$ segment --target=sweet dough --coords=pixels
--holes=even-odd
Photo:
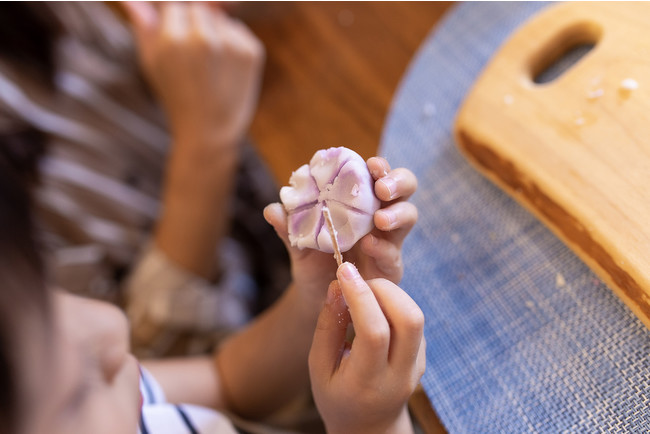
[[[288,214],[288,231],[291,244],[300,248],[312,248],[328,253],[334,253],[331,238],[323,217],[323,206],[329,208],[341,252],[347,251],[362,237],[371,231],[374,226],[373,219],[374,212],[380,207],[380,202],[374,194],[374,182],[365,162],[355,151],[342,147],[318,150],[309,163],[302,166],[293,173],[289,181],[290,186],[281,187],[280,197]]]
[[[309,163],[302,166],[293,173],[289,181],[290,186],[283,186],[280,191],[280,197],[288,214],[288,225],[289,239],[292,246],[315,249],[328,253],[334,253],[331,238],[323,217],[323,207],[327,206],[330,212],[341,252],[347,251],[362,237],[374,228],[373,218],[374,212],[380,208],[380,202],[374,193],[374,182],[365,162],[357,153],[344,147],[318,150]]]

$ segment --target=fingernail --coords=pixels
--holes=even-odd
[[[344,280],[348,280],[348,281],[356,279],[359,275],[358,271],[355,266],[348,262],[344,262],[339,268],[337,273],[338,277]]]
[[[394,212],[391,210],[387,209],[383,209],[379,211],[377,212],[379,212],[384,216],[387,222],[387,224],[384,230],[388,230],[392,229],[396,220],[396,216]]]
[[[393,179],[388,177],[384,177],[379,180],[379,182],[382,182],[388,191],[389,193],[389,199],[391,199],[394,197],[396,190],[396,181]]]

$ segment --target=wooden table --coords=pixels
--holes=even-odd
[[[233,14],[245,22],[262,41],[267,49],[266,69],[257,113],[252,126],[251,136],[259,151],[268,163],[279,185],[286,184],[292,171],[309,160],[317,149],[341,145],[354,149],[365,158],[376,155],[384,121],[397,85],[419,45],[449,7],[451,3],[407,2],[275,2],[271,3],[243,2],[234,7]],[[410,400],[410,408],[424,431],[428,433],[445,432],[423,391],[419,389]]]
[[[356,149],[365,159],[376,154],[385,118],[395,90],[409,62],[422,41],[449,6],[449,3],[409,2],[241,2],[233,12],[248,25],[263,42],[267,51],[265,75],[257,113],[252,126],[252,137],[260,152],[270,164],[273,173],[280,184],[286,184],[292,171],[309,160],[315,151],[322,148],[341,145]]]

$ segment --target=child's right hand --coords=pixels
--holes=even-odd
[[[309,358],[310,374],[314,399],[329,433],[362,433],[369,432],[396,433],[413,432],[406,406],[408,399],[415,389],[425,369],[425,343],[423,335],[424,317],[416,303],[400,288],[386,279],[363,280],[354,266],[345,262],[337,271],[338,283],[334,281],[330,286],[326,303],[320,315],[315,333]],[[350,322],[354,323],[355,337],[351,345],[346,342],[346,330]]]

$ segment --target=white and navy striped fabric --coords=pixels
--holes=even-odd
[[[172,404],[167,402],[163,390],[151,374],[141,367],[140,385],[143,401],[138,434],[202,434],[213,433],[224,434],[238,433],[226,416],[212,409],[186,404]]]

